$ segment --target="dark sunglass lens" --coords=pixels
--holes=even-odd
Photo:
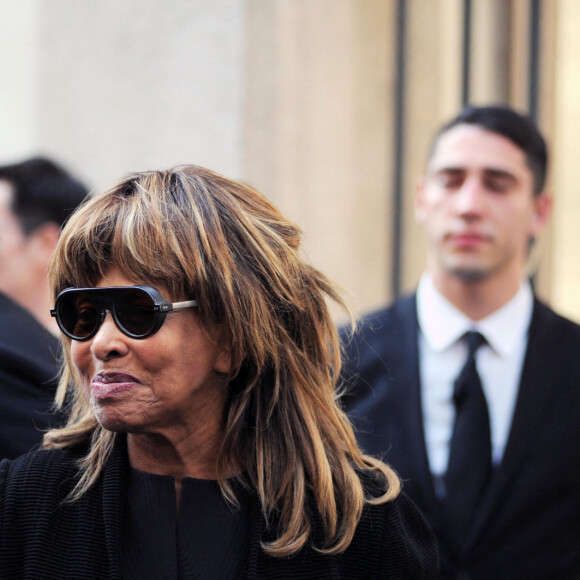
[[[68,333],[77,338],[85,338],[93,332],[98,324],[99,318],[99,312],[97,307],[91,298],[85,294],[71,293],[63,296],[58,306],[58,314],[61,323]]]
[[[115,300],[115,314],[118,322],[125,330],[134,335],[139,336],[145,335],[151,331],[155,323],[155,318],[154,301],[145,291],[137,289],[124,290]]]

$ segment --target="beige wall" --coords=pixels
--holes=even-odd
[[[393,16],[393,3],[370,0],[317,0],[290,2],[286,0],[250,1],[247,58],[249,94],[246,104],[246,128],[245,170],[248,180],[267,194],[304,229],[307,252],[311,260],[350,292],[352,307],[359,309],[383,303],[388,298],[388,271],[390,262],[389,176],[392,164],[390,101],[392,89],[392,39],[385,31]]]
[[[34,149],[38,146],[38,128],[39,96],[38,92],[41,46],[39,32],[39,0],[22,0],[15,2],[8,0],[0,0],[0,159],[16,159]]]
[[[580,316],[580,183],[577,172],[580,162],[580,73],[580,3],[574,0],[559,0],[556,18],[558,31],[556,48],[558,64],[554,71],[555,77],[553,127],[554,143],[553,186],[555,198],[551,260],[552,272],[552,301],[562,312],[578,320]]]
[[[253,184],[270,197],[305,230],[305,250],[314,263],[345,287],[357,313],[379,306],[391,298],[393,168],[395,0],[173,0],[164,4],[155,0],[18,0],[0,0],[0,162],[43,150],[75,169],[99,190],[127,171],[191,162],[204,165]],[[580,27],[580,4],[574,0],[544,0],[540,123],[555,153],[552,184],[557,202],[553,227],[541,245],[539,289],[555,306],[580,321],[577,223],[580,211],[573,171],[580,152],[574,132],[580,116],[580,47],[576,32]],[[427,145],[437,125],[454,114],[460,105],[462,0],[409,0],[406,4],[408,15],[405,149],[402,284],[405,291],[414,287],[425,263],[423,233],[414,225],[412,198],[415,182],[423,168]],[[526,104],[529,0],[479,0],[474,3],[472,95],[477,103],[506,100],[522,109]]]
[[[197,163],[239,178],[243,176],[243,107],[247,88],[245,75],[246,3],[242,0],[176,0],[166,3],[155,0],[53,0],[39,4],[41,49],[40,53],[38,143],[43,150],[54,151],[80,169],[99,188],[129,171],[165,167],[180,163]]]

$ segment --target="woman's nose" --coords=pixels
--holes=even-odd
[[[91,351],[95,357],[104,360],[116,356],[121,356],[127,352],[126,336],[119,330],[110,312],[107,310],[104,318],[92,340]]]

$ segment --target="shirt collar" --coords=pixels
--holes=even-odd
[[[450,302],[436,289],[429,274],[423,274],[417,290],[417,312],[420,329],[429,347],[436,352],[442,352],[457,341],[468,330],[476,330],[482,333],[491,347],[502,357],[508,357],[525,337],[531,320],[533,305],[533,295],[529,281],[523,280],[518,291],[512,299],[503,306],[482,320],[473,321]]]

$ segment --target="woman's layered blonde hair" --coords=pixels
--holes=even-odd
[[[350,543],[365,502],[386,502],[398,495],[399,482],[392,469],[359,451],[350,423],[339,406],[336,385],[340,370],[340,343],[326,303],[327,297],[345,307],[332,282],[302,259],[299,250],[301,230],[282,216],[271,203],[254,189],[197,166],[185,166],[130,175],[105,193],[91,197],[69,219],[52,260],[49,275],[54,298],[66,287],[94,287],[113,265],[138,282],[167,289],[172,300],[195,298],[202,325],[222,325],[229,334],[232,364],[228,402],[224,417],[224,438],[215,464],[220,475],[242,469],[259,495],[265,518],[279,522],[275,539],[263,545],[270,555],[287,556],[297,552],[313,538],[314,519],[322,522],[323,534],[314,547],[328,553],[341,553]],[[63,448],[90,441],[89,451],[80,466],[82,476],[73,498],[82,495],[99,477],[116,435],[101,427],[81,389],[79,377],[70,357],[70,340],[65,338],[63,372],[57,395],[57,405],[70,407],[68,424],[45,435],[45,448]],[[356,470],[372,471],[383,492],[377,497],[366,494]],[[232,500],[232,491],[223,476],[220,482],[225,495]]]

